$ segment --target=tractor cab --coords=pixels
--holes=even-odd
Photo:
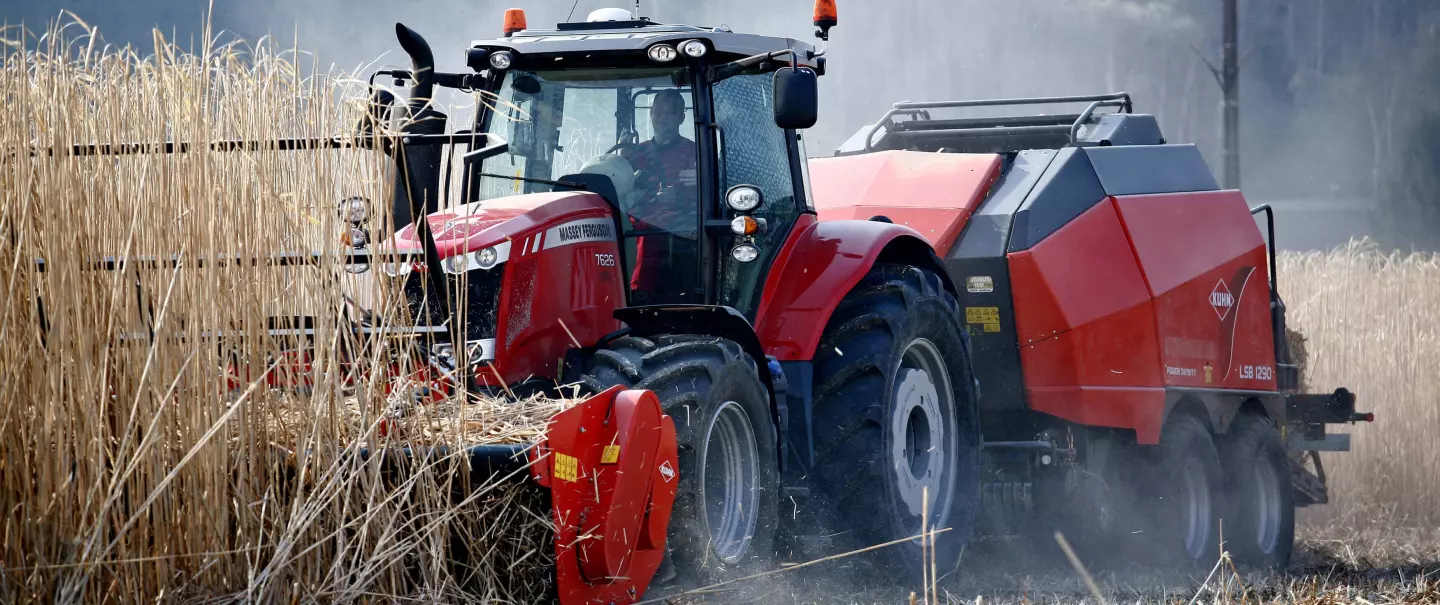
[[[508,10],[503,38],[473,41],[465,56],[472,75],[434,73],[435,84],[473,91],[478,101],[472,133],[485,135],[483,147],[466,153],[458,204],[484,204],[516,195],[582,190],[600,194],[613,208],[621,276],[629,306],[685,304],[730,306],[753,319],[767,268],[801,214],[815,212],[808,194],[803,129],[813,124],[816,104],[815,80],[825,63],[812,46],[790,39],[734,33],[727,29],[657,24],[620,9],[595,10],[585,22],[559,23],[555,29],[527,29],[522,11]],[[416,60],[415,74],[424,74],[429,47]],[[405,213],[403,196],[397,196],[397,216]],[[412,101],[431,92],[412,90]]]

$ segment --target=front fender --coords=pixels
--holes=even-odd
[[[807,361],[812,359],[827,322],[840,301],[878,261],[905,262],[935,270],[953,293],[953,288],[930,244],[913,228],[884,222],[855,220],[818,221],[806,214],[796,226],[794,234],[778,253],[765,285],[755,323],[756,331],[768,354],[782,361]]]

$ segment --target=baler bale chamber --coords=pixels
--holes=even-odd
[[[1085,558],[1129,563],[1121,553],[1153,558],[1154,536],[1183,538],[1193,563],[1203,564],[1219,538],[1216,521],[1223,521],[1229,546],[1246,565],[1282,566],[1289,561],[1295,508],[1329,502],[1321,452],[1347,452],[1350,435],[1326,432],[1329,426],[1374,420],[1355,409],[1355,395],[1342,387],[1331,393],[1304,393],[1301,363],[1277,276],[1273,212],[1266,204],[1249,208],[1241,192],[1221,188],[1194,144],[1168,142],[1154,116],[1135,112],[1129,93],[1104,95],[900,103],[842,144],[833,157],[812,161],[822,218],[881,220],[920,227],[946,266],[974,344],[987,467],[978,532],[994,535],[1027,535],[1049,544],[1057,528],[1070,537]],[[1206,499],[1220,511],[1208,525],[1163,519],[1164,501]],[[1187,456],[1207,460],[1205,477],[1175,481],[1186,473],[1173,462]]]

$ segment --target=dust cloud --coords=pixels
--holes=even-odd
[[[898,102],[1130,92],[1137,112],[1155,113],[1169,141],[1197,144],[1219,178],[1220,88],[1208,66],[1220,64],[1220,4],[1171,0],[1106,0],[990,2],[975,0],[885,2],[841,0],[840,21],[829,46],[829,73],[822,81],[821,121],[809,134],[809,154],[823,157]],[[1381,161],[1364,109],[1334,95],[1289,96],[1287,73],[1273,74],[1265,40],[1275,36],[1276,23],[1291,23],[1286,37],[1292,51],[1305,24],[1275,17],[1278,0],[1242,1],[1242,187],[1253,204],[1274,202],[1281,217],[1278,240],[1284,248],[1331,247],[1352,235],[1367,235],[1367,211],[1380,188]],[[463,71],[463,50],[472,39],[498,37],[505,8],[525,8],[530,27],[545,28],[607,6],[635,10],[632,0],[447,0],[423,3],[386,0],[214,0],[215,27],[250,41],[267,36],[283,49],[295,42],[322,69],[367,72],[381,67],[409,65],[394,39],[393,23],[402,22],[423,34],[435,50],[439,70]],[[64,7],[101,24],[111,40],[148,46],[148,27],[158,27],[181,39],[195,36],[209,3],[201,0],[139,0],[116,16],[93,0],[36,0],[17,7],[0,5],[0,14],[10,21],[51,19]],[[640,14],[660,22],[729,27],[735,30],[814,41],[810,2],[761,0],[640,0]],[[1350,69],[1362,72],[1387,60],[1374,50]],[[451,118],[466,118],[468,99],[441,96],[452,103]],[[1044,111],[1075,111],[1071,107],[1047,106]]]
[[[1130,92],[1138,112],[1155,113],[1169,141],[1197,144],[1219,177],[1221,90],[1209,66],[1220,64],[1220,4],[1161,0],[1115,0],[988,2],[977,0],[910,2],[841,1],[839,22],[829,46],[829,73],[822,81],[821,121],[809,135],[809,154],[823,157],[898,102]],[[1242,3],[1242,187],[1253,204],[1272,203],[1278,208],[1278,244],[1290,248],[1327,248],[1372,231],[1382,161],[1374,149],[1372,132],[1352,99],[1323,94],[1291,96],[1286,73],[1272,73],[1274,60],[1264,42],[1280,23],[1290,23],[1287,40],[1292,49],[1306,25],[1271,14],[1282,2],[1255,0]],[[304,48],[342,68],[353,69],[377,60],[387,65],[404,65],[389,28],[399,20],[423,33],[435,48],[441,69],[461,70],[463,49],[470,40],[498,36],[503,9],[514,6],[526,9],[530,26],[542,28],[606,7],[635,8],[629,0],[584,0],[439,2],[422,5],[374,0],[317,0],[301,3],[268,0],[232,7],[230,20],[239,31],[298,34]],[[810,2],[641,0],[640,14],[659,22],[684,23],[814,41]],[[1385,62],[1374,49],[1351,69],[1365,70]],[[1043,111],[1077,111],[1073,107],[1046,106]]]

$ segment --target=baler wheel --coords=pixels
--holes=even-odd
[[[1266,416],[1245,411],[1236,417],[1220,444],[1220,451],[1224,465],[1229,512],[1226,516],[1225,547],[1233,553],[1238,564],[1266,569],[1280,569],[1288,565],[1293,546],[1295,525],[1294,497],[1291,485],[1289,461],[1277,427]]]
[[[1191,414],[1175,413],[1166,422],[1159,445],[1155,446],[1151,480],[1141,487],[1146,489],[1160,540],[1151,544],[1160,548],[1160,559],[1166,561],[1173,559],[1188,568],[1210,567],[1219,556],[1219,526],[1224,504],[1222,470],[1214,441],[1205,423]]]
[[[846,550],[920,534],[923,515],[932,529],[949,529],[936,535],[935,564],[941,573],[953,570],[971,535],[979,497],[980,441],[975,385],[957,301],[934,272],[912,266],[877,264],[840,302],[823,333],[815,358],[815,390],[816,486],[823,506],[832,510]],[[887,577],[921,581],[922,551],[919,539],[875,552],[875,570]]]
[[[659,398],[664,413],[672,416],[676,429],[680,481],[668,532],[669,565],[663,565],[655,581],[683,587],[705,585],[768,569],[774,557],[774,542],[778,519],[778,441],[767,390],[752,357],[732,340],[702,335],[667,335],[654,338],[621,337],[600,348],[586,362],[580,381],[584,390],[595,394],[617,384],[651,391]]]

